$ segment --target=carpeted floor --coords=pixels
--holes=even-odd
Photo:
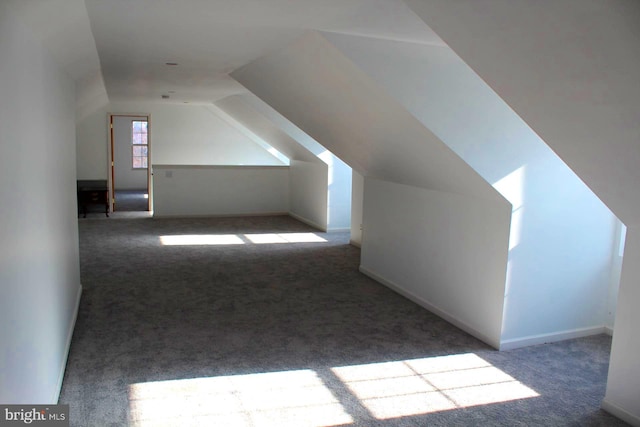
[[[134,211],[148,211],[148,203],[147,190],[115,190],[115,211],[133,212]]]
[[[128,219],[79,221],[81,269],[84,291],[59,402],[70,404],[71,426],[171,425],[242,426],[618,426],[627,425],[599,409],[605,389],[611,338],[604,335],[500,353],[358,272],[359,250],[348,244],[348,233],[321,234],[288,217],[224,219]]]

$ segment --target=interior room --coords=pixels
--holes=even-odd
[[[7,0],[0,3],[0,184],[1,194],[0,404],[70,404],[71,425],[217,424],[222,425],[506,425],[515,419],[531,425],[640,425],[640,337],[635,333],[640,299],[640,122],[638,116],[640,57],[640,5],[634,0],[485,1],[403,0],[158,2],[154,0]]]

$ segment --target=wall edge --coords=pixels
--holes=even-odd
[[[482,341],[495,349],[499,349],[499,344],[487,336],[461,320],[447,312],[439,308],[428,301],[417,296],[391,281],[386,279],[364,266],[360,265],[359,270],[362,273],[422,307],[457,327],[467,333]]]
[[[605,411],[618,418],[636,427],[640,427],[640,416],[635,415],[628,411],[615,404],[610,401],[605,397],[600,407]]]
[[[68,331],[67,336],[65,354],[64,352],[63,362],[60,368],[56,389],[55,389],[52,401],[57,404],[59,399],[62,388],[65,371],[70,350],[74,331],[79,311],[81,298],[83,290],[82,284],[79,284],[76,296],[75,307]]]
[[[500,351],[511,350],[524,347],[555,342],[584,337],[606,333],[608,329],[604,326],[594,326],[590,327],[580,328],[550,333],[528,336],[521,338],[502,340],[500,344]]]
[[[327,232],[328,231],[326,227],[319,224],[302,216],[290,211],[288,212],[289,216],[312,227],[317,229],[323,232]]]

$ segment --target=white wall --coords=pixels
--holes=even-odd
[[[608,293],[612,277],[612,255],[616,234],[613,214],[592,192],[514,112],[448,47],[330,34],[323,35],[381,85],[513,204],[513,218],[503,336],[504,345],[515,346],[540,336],[542,340],[549,340],[555,334],[599,332],[606,323]]]
[[[244,96],[234,95],[225,98],[216,102],[215,106],[219,108],[228,114],[239,123],[267,143],[290,159],[305,161],[310,162],[319,161],[315,154],[287,133],[276,124],[254,108],[251,104],[247,102]]]
[[[634,0],[558,0],[553,2],[493,0],[482,1],[481,12],[477,1],[471,0],[450,1],[446,0],[404,0],[504,101],[599,195],[624,223],[640,222],[640,198],[628,196],[639,192],[637,184],[640,180],[640,146],[636,143],[640,138],[640,121],[635,120],[640,89],[636,77],[640,64],[640,52],[637,47],[640,29],[636,24],[640,16],[640,4]]]
[[[501,196],[440,140],[321,36],[316,33],[309,33],[292,45],[280,51],[261,58],[233,72],[232,76],[297,126],[358,172],[396,182],[463,194],[473,194],[481,198],[503,200]]]
[[[317,156],[322,155],[327,149],[318,141],[313,138],[272,107],[254,94],[249,92],[238,96],[248,105],[261,114],[298,143],[307,150]]]
[[[351,168],[337,157],[258,98],[251,94],[230,96],[216,103],[215,105],[224,110],[268,143],[291,159],[314,163],[322,162],[328,166],[328,187],[324,188],[327,206],[323,207],[316,204],[318,212],[310,216],[319,217],[326,216],[327,230],[344,230],[350,228],[351,192]],[[303,200],[292,200],[292,206],[307,203]],[[292,197],[297,197],[303,193],[292,192]],[[322,214],[320,210],[327,211]]]
[[[186,165],[282,165],[282,162],[217,116],[205,106],[155,103],[112,103],[85,115],[77,124],[78,179],[108,179],[108,148],[107,118],[109,114],[150,114],[150,146],[152,171],[155,164]],[[157,210],[156,189],[153,185],[157,181],[152,179],[152,200],[155,215],[177,215],[177,210],[164,203]],[[201,215],[210,208],[196,205],[193,211],[183,209],[184,215]],[[192,182],[194,188],[207,188],[208,181],[198,183]],[[163,193],[163,189],[159,189],[161,197],[166,197],[167,193]],[[288,192],[288,181],[283,191]],[[188,195],[176,195],[178,199]],[[207,179],[205,175],[200,175],[203,179]]]
[[[292,160],[290,166],[290,176],[289,180],[290,196],[290,214],[294,217],[308,224],[326,232],[328,227],[327,209],[328,166],[322,162],[309,162]]]
[[[329,197],[329,229],[335,230],[349,228],[351,224],[351,202],[352,168],[338,156],[323,146],[321,141],[317,141],[310,136],[281,114],[252,93],[248,93],[241,96],[244,100],[301,145],[324,161],[329,167],[330,192]]]
[[[328,166],[327,213],[328,231],[346,231],[350,229],[351,219],[352,170],[347,164],[331,153],[327,151],[326,154],[319,156],[324,159]]]
[[[473,197],[395,184],[366,177],[364,183],[364,239],[362,249],[361,271],[384,283],[498,349],[500,345],[505,282],[505,268],[508,251],[508,228],[510,209],[504,204]]]
[[[219,166],[155,165],[153,179],[154,197],[154,216],[206,216],[286,214],[289,210],[289,168],[284,166]]]
[[[231,116],[250,131],[282,153],[290,159],[290,175],[289,179],[290,197],[290,214],[296,218],[312,226],[324,231],[328,229],[328,166],[320,159],[274,123],[252,107],[242,96],[234,95],[217,102],[216,106]]]
[[[280,161],[235,129],[227,124],[205,107],[197,106],[151,104],[144,110],[139,109],[135,111],[150,111],[152,119],[151,126],[152,164],[182,164],[201,165],[214,164],[237,165],[283,165]],[[122,111],[126,109],[127,105],[116,105],[112,104],[112,108]]]
[[[152,164],[191,165],[283,165],[279,160],[203,106],[186,106],[170,104],[113,103],[87,116],[78,123],[77,149],[78,153],[78,179],[106,179],[108,173],[107,164],[107,110],[111,113],[143,113],[151,115],[150,133]],[[314,167],[301,162],[294,170],[295,179],[304,178],[300,183],[288,179],[287,192],[291,181],[292,213],[313,223],[322,229],[348,229],[350,218],[350,168],[330,154],[323,157],[335,162],[336,167],[330,168],[332,178],[328,178],[329,170],[325,162],[303,147],[265,118],[263,122],[254,120],[251,129],[267,136],[276,148],[290,156],[317,163]],[[221,104],[239,120],[247,119],[245,110],[239,110],[234,103]],[[154,215],[163,214],[166,206],[157,207],[156,190],[154,187]],[[325,176],[315,183],[309,181],[310,175],[316,175],[320,169],[325,169]],[[324,182],[323,194],[310,194],[308,190],[320,191],[318,184]],[[201,215],[202,209],[194,207],[194,211],[184,211],[188,215]],[[324,207],[318,204],[318,200],[324,200]],[[328,184],[328,179],[333,179],[332,184]],[[309,211],[312,206],[316,211]],[[117,179],[115,184],[120,187]]]
[[[497,210],[506,209],[507,214],[492,219],[501,232],[493,236],[492,246],[506,245],[502,238],[509,228],[509,203],[427,128],[319,34],[310,33],[283,50],[259,59],[232,73],[235,78],[305,132],[325,146],[362,175],[421,188],[427,193],[447,194],[470,197],[465,207],[473,214],[476,204],[481,212],[486,204]],[[423,288],[421,263],[408,265],[401,260],[415,257],[408,230],[401,230],[392,246],[387,231],[378,229],[383,221],[371,221],[371,228],[367,224],[367,217],[376,218],[371,211],[403,209],[402,214],[423,219],[422,204],[405,202],[400,208],[392,201],[368,202],[365,183],[363,257],[365,252],[400,261],[407,269],[401,274],[409,280],[398,280],[398,269],[389,262],[374,262],[363,266],[375,268],[372,274],[383,283],[397,283],[404,289],[423,289],[427,294],[435,289]],[[499,311],[476,319],[480,324],[475,330],[461,307],[444,298],[428,299],[432,310],[442,313],[453,311],[449,318],[460,317],[456,322],[492,345],[498,347],[504,294],[494,292],[496,284],[491,282],[486,297],[492,300],[486,305]],[[447,270],[459,262],[458,256],[449,252],[434,266],[445,287],[455,278],[447,277]],[[467,221],[465,229],[474,228],[472,235],[484,233],[486,225],[481,221]],[[443,204],[446,211],[447,199],[433,197],[430,201]],[[502,267],[502,281],[498,285],[504,287],[504,274],[506,270],[506,252]],[[379,232],[384,238],[369,238]]]
[[[640,230],[636,227],[628,227],[626,237],[625,252],[625,260],[622,271],[622,277],[617,306],[617,314],[616,318],[606,393],[603,404],[603,408],[635,426],[640,426],[640,415],[638,411],[640,400],[640,379],[637,374],[638,366],[638,349],[640,349],[640,337],[637,320],[638,314],[638,301],[640,301],[640,288],[636,279],[640,276],[640,263],[627,261],[640,259]]]
[[[616,312],[617,312],[617,305],[622,268],[624,257],[624,249],[626,241],[627,228],[619,221],[616,228],[616,239],[614,243],[614,247],[612,253],[612,259],[611,284],[609,290],[607,306],[607,320],[606,325],[608,333],[612,334],[614,329]]]
[[[76,156],[77,180],[90,180],[107,179],[109,174],[107,117],[109,109],[107,102],[103,106],[89,112],[85,112],[81,117],[77,117],[76,126]]]
[[[640,73],[640,50],[637,45],[640,34],[640,3],[633,0],[559,0],[554,2],[493,0],[483,1],[480,10],[477,2],[472,0],[449,1],[445,0],[405,0],[421,18],[523,118],[527,123],[586,183],[628,227],[628,239],[634,239],[634,231],[640,222],[640,123],[637,119],[637,108],[640,91],[636,76]],[[640,253],[626,251],[620,288],[618,300],[625,303],[618,306],[606,398],[607,409],[640,426],[640,366],[637,361],[640,345],[636,327],[640,322],[640,311],[630,308],[640,303],[640,272],[635,270],[640,261]]]
[[[351,232],[350,243],[361,248],[363,238],[362,234],[363,220],[364,187],[364,177],[353,170],[352,175],[352,188],[351,211]]]
[[[151,114],[150,134],[152,164],[174,164],[197,165],[217,164],[228,165],[283,165],[280,161],[235,129],[223,121],[204,106],[175,104],[149,103],[112,103],[88,115],[78,123],[77,147],[78,155],[78,179],[107,179],[108,171],[107,151],[108,135],[106,126],[108,113],[118,114],[137,113]]]
[[[96,68],[92,71],[88,71],[87,73],[76,79],[76,123],[80,122],[90,115],[103,108],[109,103],[109,100],[100,68],[99,60],[97,58],[97,51],[96,53]],[[89,43],[95,43],[92,37]]]
[[[137,120],[144,120],[140,117],[124,116],[115,116],[113,120],[114,150],[114,163],[115,177],[114,181],[116,190],[147,190],[147,169],[133,169],[132,164],[132,121]]]
[[[0,7],[0,124],[0,224],[0,279],[2,294],[0,303],[0,402],[7,404],[56,403],[61,384],[81,290],[79,272],[75,159],[75,100],[74,83],[58,66],[11,9],[10,4],[2,2]]]

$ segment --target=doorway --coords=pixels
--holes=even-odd
[[[150,140],[150,116],[146,114],[109,114],[109,122],[110,198],[110,211],[115,212],[138,212],[151,211],[150,172],[151,147]]]

